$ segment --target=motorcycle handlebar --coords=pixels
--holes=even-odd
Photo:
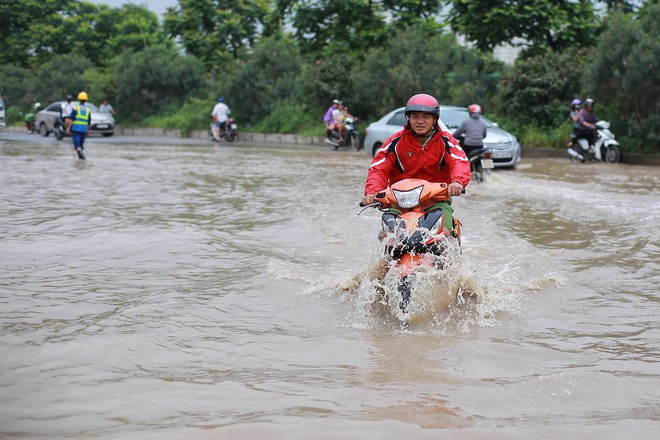
[[[375,205],[380,205],[380,202],[377,201],[372,204],[368,205],[363,204],[363,203],[361,200],[359,203],[359,207],[365,207]],[[465,194],[466,193],[466,189],[464,187],[461,192],[463,194]],[[380,198],[384,197],[384,195],[383,193],[379,193]]]

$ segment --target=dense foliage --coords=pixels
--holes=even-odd
[[[402,104],[415,92],[433,93],[443,104],[466,105],[478,101],[489,115],[520,137],[524,145],[563,145],[571,127],[566,122],[569,102],[575,97],[596,99],[596,114],[611,121],[613,130],[628,150],[658,152],[660,121],[657,67],[660,63],[660,6],[658,0],[559,1],[523,0],[180,0],[161,20],[144,7],[128,3],[118,9],[77,0],[24,0],[20,2],[0,2],[0,92],[9,108],[9,119],[29,110],[35,101],[46,103],[85,89],[96,103],[107,97],[118,111],[117,122],[127,125],[159,125],[185,130],[204,129],[217,96],[225,97],[240,125],[254,130],[322,134],[321,117],[333,98],[343,98],[352,114],[367,122]],[[521,46],[523,50],[513,67],[495,60],[489,51],[504,43]],[[465,37],[469,44],[459,44],[454,32]]]

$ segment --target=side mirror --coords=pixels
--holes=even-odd
[[[494,122],[493,121],[493,125],[498,128],[499,128],[499,124]]]

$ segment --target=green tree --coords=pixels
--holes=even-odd
[[[510,75],[505,77],[498,103],[495,109],[498,113],[512,118],[523,124],[533,124],[543,127],[551,127],[560,125],[567,118],[571,100],[579,96],[580,88],[586,69],[584,51],[573,50],[560,53],[553,53],[517,60],[514,68]]]
[[[135,51],[157,45],[172,46],[173,42],[167,38],[161,27],[157,15],[142,6],[128,3],[118,8],[114,8],[104,11],[103,17],[98,19],[99,23],[97,27],[100,33],[108,35],[107,45],[111,54],[116,55],[120,54],[126,50],[131,50]]]
[[[660,65],[660,4],[655,0],[647,3],[640,9],[637,17],[617,11],[609,15],[605,24],[606,28],[590,58],[590,68],[587,83],[589,93],[597,100],[599,107],[598,116],[606,116],[613,124],[613,131],[628,137],[628,145],[635,145],[639,148],[658,152],[660,148],[660,80],[657,70]]]
[[[166,40],[156,15],[141,6],[127,4],[119,8],[111,8],[106,5],[98,6],[84,1],[72,0],[25,0],[18,2],[0,2],[0,62],[28,66],[36,66],[45,62],[54,56],[73,53],[86,57],[97,65],[103,66],[123,50],[157,44],[165,44]]]
[[[93,66],[92,62],[83,56],[76,54],[68,54],[64,55],[57,55],[37,68],[35,77],[30,86],[30,95],[40,100],[45,105],[52,101],[64,99],[67,94],[71,94],[75,98],[80,91],[86,90],[87,85],[83,78],[85,71]],[[99,102],[96,97],[90,95],[90,102]]]
[[[337,99],[346,100],[345,104],[352,108],[355,96],[351,74],[358,61],[347,53],[336,53],[325,56],[313,61],[306,61],[303,67],[301,75],[304,90],[305,102],[312,108],[322,108],[324,113],[332,99]],[[322,115],[317,119],[322,120]]]
[[[594,3],[590,0],[563,1],[531,0],[450,0],[452,7],[449,13],[449,20],[452,27],[466,36],[468,40],[474,42],[477,48],[483,51],[488,51],[498,45],[505,43],[522,45],[529,48],[532,52],[553,51],[560,51],[568,48],[589,46],[595,43],[599,24],[594,9]]]
[[[32,102],[38,98],[31,94],[30,88],[32,82],[33,74],[29,69],[11,64],[0,66],[0,94],[3,98],[7,107],[12,106],[18,106],[26,110]]]
[[[0,45],[0,64],[16,64],[24,67],[28,65],[34,51],[33,46],[35,34],[32,30],[38,22],[40,28],[48,28],[47,22],[74,1],[38,0],[23,0],[18,2],[4,1],[0,2]]]
[[[358,105],[354,106],[356,114],[371,117],[381,117],[385,109],[405,105],[409,97],[417,93],[430,93],[444,104],[467,104],[480,101],[485,107],[489,96],[495,92],[495,82],[489,79],[498,74],[501,64],[485,58],[475,50],[460,46],[452,35],[434,33],[421,23],[414,27],[401,29],[400,33],[391,35],[384,47],[371,50],[352,73],[354,98]]]
[[[118,59],[115,67],[116,71],[116,107],[121,108],[124,116],[136,120],[181,106],[189,96],[193,96],[205,90],[207,86],[204,76],[204,70],[201,62],[192,56],[181,56],[176,50],[160,46],[153,46],[138,52],[126,52]]]
[[[275,106],[284,101],[294,101],[303,102],[302,89],[299,78],[302,61],[301,57],[296,47],[290,39],[276,37],[265,38],[251,53],[242,54],[234,72],[222,72],[221,87],[218,92],[228,98],[227,102],[233,112],[243,123],[254,124],[260,121],[269,115]]]
[[[252,48],[259,37],[261,29],[269,12],[269,2],[265,0],[179,0],[179,7],[169,8],[165,15],[164,22],[165,31],[173,38],[179,39],[187,52],[202,60],[209,69],[215,66],[225,63],[238,56],[239,50],[244,47]]]

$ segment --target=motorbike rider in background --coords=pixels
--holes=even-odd
[[[222,97],[218,97],[218,102],[215,106],[211,114],[213,121],[213,133],[216,141],[219,142],[221,132],[225,130],[228,119],[231,112],[228,106],[224,103],[224,99]]]
[[[593,112],[593,107],[594,103],[593,99],[589,98],[584,101],[584,108],[580,113],[578,117],[578,125],[576,128],[576,132],[577,138],[582,138],[587,140],[590,146],[589,153],[593,152],[593,145],[595,144],[596,130],[596,124],[599,120]]]
[[[31,133],[36,131],[36,127],[34,125],[34,118],[36,114],[39,110],[41,106],[42,105],[38,102],[37,102],[33,105],[33,109],[25,115],[24,120],[25,121],[27,130]]]
[[[418,178],[433,182],[447,183],[449,196],[459,196],[471,180],[470,165],[465,153],[456,140],[449,132],[442,131],[438,123],[440,112],[439,102],[432,96],[427,94],[416,94],[409,99],[405,108],[406,124],[402,130],[392,135],[378,150],[369,168],[362,202],[364,206],[374,203],[376,194],[396,182],[409,178]],[[444,202],[438,202],[444,216],[444,226],[451,231],[453,227],[453,210],[450,199]]]
[[[462,122],[460,126],[453,132],[453,137],[459,140],[463,134],[464,139],[461,144],[467,156],[469,157],[471,151],[476,151],[483,148],[483,139],[486,137],[487,131],[485,123],[480,118],[482,111],[481,107],[477,104],[473,104],[468,107],[470,117]]]
[[[70,135],[71,127],[73,123],[72,114],[74,107],[72,103],[73,97],[70,95],[66,95],[66,102],[62,103],[60,113],[60,115],[63,121],[65,129],[67,135]]]
[[[581,100],[577,98],[571,102],[571,110],[569,114],[569,118],[573,124],[573,130],[571,138],[567,146],[568,148],[572,147],[574,142],[577,138],[577,134],[579,126],[579,117],[582,110],[581,107]]]
[[[326,130],[329,136],[332,131],[335,130],[339,133],[339,142],[342,143],[344,139],[345,129],[344,125],[339,118],[340,114],[339,109],[341,103],[338,99],[334,99],[331,106],[329,107],[324,116],[324,122]]]
[[[579,117],[582,110],[581,107],[581,100],[577,98],[572,101],[571,106],[571,110],[569,114],[569,116],[574,125],[574,128],[578,128],[579,124]]]
[[[348,108],[348,107],[342,105],[342,118],[341,116],[342,125],[344,125],[344,130],[347,131],[346,123],[344,122],[345,120],[350,118],[354,120],[358,119],[357,118],[349,113]]]

